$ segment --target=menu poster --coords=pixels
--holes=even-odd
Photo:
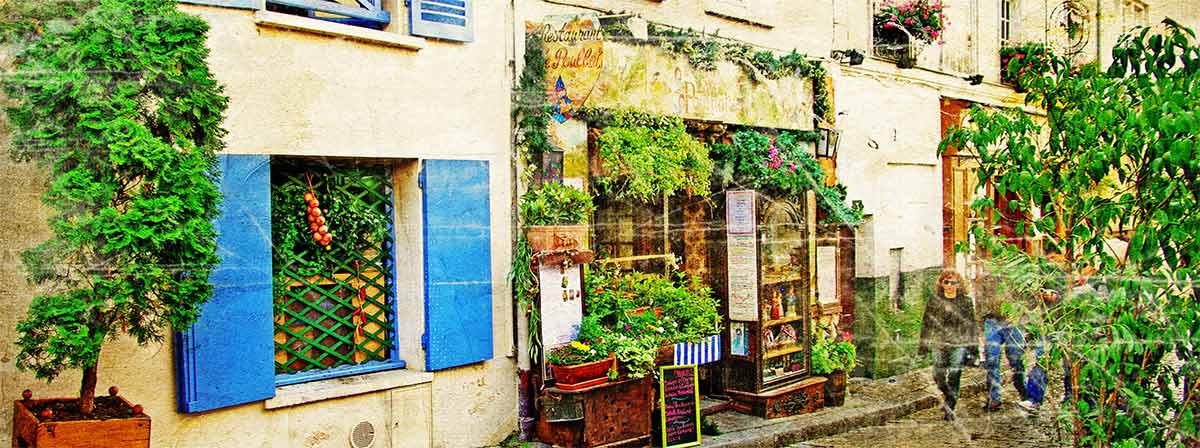
[[[755,218],[755,190],[731,190],[726,192],[726,206],[727,234],[732,235],[754,235],[756,225]]]
[[[756,239],[754,234],[750,235],[730,235],[727,239],[727,278],[729,318],[733,320],[746,321],[759,321],[758,303],[757,254]]]
[[[701,445],[699,396],[696,365],[677,366],[660,367],[660,400],[662,428],[662,448],[680,448]]]

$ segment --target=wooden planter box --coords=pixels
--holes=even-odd
[[[648,376],[640,379],[619,381],[573,391],[563,390],[557,387],[545,389],[539,396],[541,410],[536,426],[537,437],[543,442],[568,448],[629,446],[648,446],[650,441],[652,410],[655,402],[653,380]],[[567,418],[554,418],[545,411],[549,403],[568,401],[578,414]]]
[[[61,421],[41,422],[26,405],[27,401],[19,400],[14,403],[12,448],[55,448],[59,447],[82,448],[148,448],[150,444],[151,418],[144,414],[124,419]],[[28,400],[31,406],[40,403],[58,401],[73,401],[77,399],[56,399]],[[126,399],[120,398],[126,406],[133,407]]]
[[[563,226],[530,226],[526,232],[526,237],[534,253],[549,251],[567,251],[584,249],[584,244],[588,228],[588,225],[565,225]]]

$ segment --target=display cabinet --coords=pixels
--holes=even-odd
[[[776,199],[756,191],[742,190],[727,193],[726,205],[728,261],[727,301],[729,308],[729,348],[726,366],[727,389],[745,411],[764,416],[782,416],[811,410],[810,402],[814,399],[811,382],[811,318],[815,283],[813,274],[815,198],[810,194],[798,203]],[[795,412],[789,412],[777,403],[796,399],[795,393],[803,397],[800,404],[791,406]],[[748,236],[739,230],[752,228],[753,232]],[[746,294],[753,288],[754,294]]]

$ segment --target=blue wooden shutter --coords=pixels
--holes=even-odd
[[[177,0],[181,3],[185,3],[225,7],[241,9],[261,9],[263,4],[263,0]]]
[[[423,206],[426,330],[426,370],[439,370],[490,359],[493,355],[492,286],[488,163],[484,161],[442,160],[425,160],[421,174]]]
[[[221,212],[216,221],[218,252],[222,260],[209,278],[215,288],[211,300],[203,305],[199,319],[187,332],[176,333],[176,372],[178,408],[180,412],[198,412],[266,399],[274,396],[274,362],[269,155],[220,155],[221,172],[220,187],[223,197]]]
[[[454,41],[473,42],[473,23],[472,0],[408,0],[410,33],[414,35]]]

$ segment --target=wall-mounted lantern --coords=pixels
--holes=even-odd
[[[846,50],[833,50],[831,53],[831,58],[838,60],[839,63],[847,64],[853,66],[861,65],[864,61],[865,57],[863,53],[855,49],[848,49]]]
[[[818,158],[822,157],[835,158],[837,153],[840,137],[840,132],[830,126],[822,125],[817,128],[820,137],[816,144],[816,154]]]

